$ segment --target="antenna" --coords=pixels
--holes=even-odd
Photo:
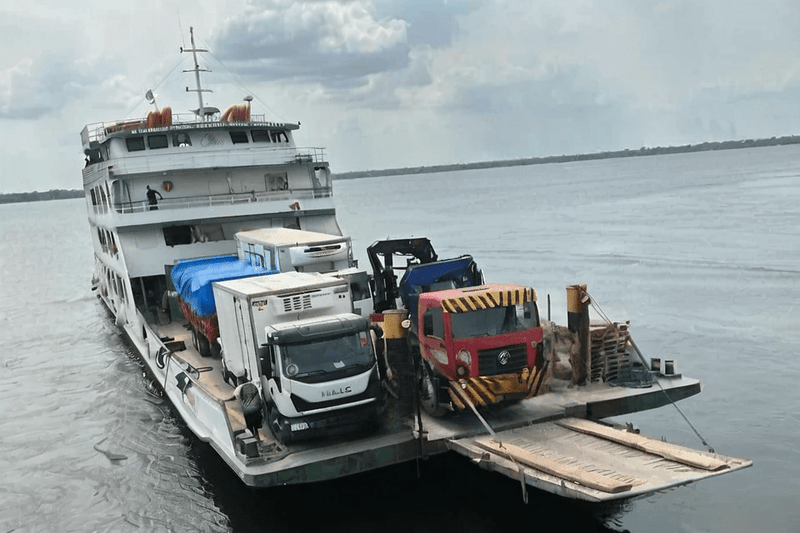
[[[190,70],[184,70],[184,72],[195,72],[196,88],[194,89],[186,88],[186,92],[197,92],[198,96],[199,108],[194,112],[201,118],[202,122],[206,120],[206,107],[204,106],[202,94],[204,92],[214,92],[207,89],[202,89],[200,81],[200,72],[211,72],[207,69],[201,69],[198,62],[197,52],[208,52],[208,50],[196,48],[193,33],[193,27],[190,27],[191,49],[187,49],[181,48],[181,52],[192,52],[194,61],[194,68]],[[207,108],[210,110],[213,108]]]

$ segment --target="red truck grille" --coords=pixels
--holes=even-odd
[[[527,350],[525,344],[514,345],[478,351],[479,371],[480,376],[486,376],[518,372],[527,367]]]

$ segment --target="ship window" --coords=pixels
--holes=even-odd
[[[267,130],[251,130],[251,134],[253,142],[271,142],[270,136],[270,132]]]
[[[187,133],[177,133],[173,135],[172,142],[173,146],[182,147],[192,146],[190,135]]]
[[[226,240],[221,224],[205,224],[201,225],[186,225],[167,227],[163,228],[164,239],[167,246],[185,245],[197,243],[201,243],[222,241]]]
[[[172,246],[190,244],[192,243],[192,233],[191,226],[187,225],[183,225],[181,226],[172,226],[163,228],[164,239],[167,246]]]
[[[231,139],[234,144],[243,143],[249,143],[247,135],[245,131],[231,131],[230,134]]]
[[[267,191],[279,191],[288,189],[288,182],[286,173],[282,173],[278,174],[266,174],[265,176],[267,184]]]
[[[148,144],[150,149],[157,149],[164,148],[168,147],[167,136],[165,135],[149,135],[148,138]]]
[[[129,152],[140,151],[145,149],[144,141],[144,137],[130,137],[126,138],[126,142],[127,148]]]
[[[281,137],[283,137],[288,144],[288,137],[285,131],[279,131],[277,132],[272,132],[272,138],[273,142],[281,142]]]

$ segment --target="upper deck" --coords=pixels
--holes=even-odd
[[[297,148],[291,133],[299,128],[299,124],[268,122],[261,116],[247,116],[235,122],[223,120],[218,114],[205,121],[193,120],[194,115],[180,116],[169,113],[168,120],[159,122],[149,120],[119,121],[86,125],[81,134],[86,164],[84,172],[84,185],[105,176],[105,170],[119,176],[219,167],[239,167],[309,163],[318,166],[326,165],[323,148]]]
[[[87,163],[83,171],[83,182],[90,205],[90,218],[125,214],[125,225],[138,223],[129,214],[139,214],[145,216],[139,223],[151,223],[161,219],[209,216],[209,209],[214,209],[217,216],[253,213],[265,209],[288,212],[309,209],[331,209],[330,198],[332,191],[328,166],[322,148],[296,148],[292,133],[299,128],[299,124],[268,122],[261,116],[240,115],[232,122],[216,112],[205,121],[191,120],[194,115],[182,117],[167,110],[156,114],[167,113],[167,120],[146,119],[87,125],[81,133]],[[173,210],[173,215],[152,213],[146,195],[148,185],[155,187],[159,194],[158,210]],[[111,225],[124,223],[115,216]],[[240,204],[261,204],[248,209]],[[190,210],[179,215],[174,209]]]

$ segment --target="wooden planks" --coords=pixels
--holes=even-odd
[[[569,418],[555,422],[562,427],[615,442],[629,447],[689,466],[713,472],[725,469],[730,467],[726,462],[693,450],[664,442],[658,441],[633,433],[616,429],[582,419]]]
[[[595,472],[590,472],[578,467],[568,465],[554,460],[542,454],[508,443],[502,443],[496,440],[476,440],[475,444],[488,451],[557,477],[566,480],[603,492],[615,494],[631,490],[632,484],[619,481]]]

